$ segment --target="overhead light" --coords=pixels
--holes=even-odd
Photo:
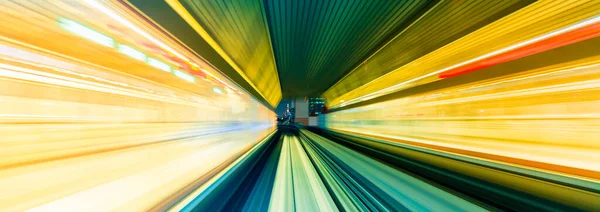
[[[154,67],[167,72],[171,72],[171,67],[169,65],[158,60],[153,58],[148,58],[148,64]]]
[[[221,91],[223,90],[221,90],[217,88],[213,88],[213,92],[220,94],[224,93]]]
[[[147,57],[145,54],[129,46],[122,44],[118,44],[118,51],[137,60],[146,61]]]
[[[114,47],[115,41],[111,38],[99,32],[93,30],[88,27],[71,20],[63,18],[61,18],[58,20],[60,27],[70,32],[78,35],[82,37],[108,47]]]
[[[173,72],[175,76],[176,76],[187,81],[191,82],[195,82],[196,78],[184,72],[178,70],[174,70]]]

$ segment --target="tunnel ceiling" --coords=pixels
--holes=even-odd
[[[220,1],[176,0],[158,1],[133,0],[131,3],[171,33],[182,40],[210,38],[230,58],[224,66],[228,75],[241,76],[250,84],[238,83],[248,90],[256,90],[263,99],[272,104],[283,97],[323,96],[333,99],[358,88],[406,64],[515,11],[530,4],[533,0],[488,1],[468,0],[431,1],[419,0],[410,1],[388,0],[338,0],[334,1],[312,0],[293,1],[283,0],[226,0]],[[179,17],[191,16],[183,23],[172,15],[176,10]],[[204,57],[206,49],[189,47]],[[195,30],[183,30],[187,27]]]
[[[365,0],[345,1],[324,1],[320,0],[298,1],[266,0],[264,2],[272,43],[276,58],[284,96],[317,96],[327,89],[383,42],[387,40],[399,30],[424,13],[432,1],[419,0],[415,1],[382,0],[378,1]]]

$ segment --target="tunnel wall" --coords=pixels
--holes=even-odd
[[[482,80],[420,92],[380,102],[330,113],[326,115],[326,124],[330,129],[373,137],[467,155],[506,162],[581,176],[598,178],[600,171],[597,165],[600,161],[595,155],[600,154],[600,147],[597,139],[600,135],[595,128],[598,122],[600,108],[596,106],[600,96],[600,87],[597,82],[600,77],[600,58],[595,56]]]
[[[0,201],[0,208],[6,211],[22,211],[35,208],[41,211],[63,211],[66,204],[72,211],[115,211],[146,211],[153,205],[170,197],[174,194],[198,185],[233,161],[275,130],[275,115],[273,111],[219,73],[206,62],[139,16],[131,16],[108,2],[48,1],[30,2],[1,2],[3,9],[17,13],[0,13],[0,103],[0,181],[7,196]],[[103,204],[80,204],[82,194],[88,200],[103,200]],[[110,197],[106,197],[106,189],[111,190]]]

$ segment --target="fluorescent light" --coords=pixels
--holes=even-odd
[[[63,18],[60,18],[58,21],[59,25],[64,29],[70,32],[78,35],[82,37],[90,40],[100,44],[104,46],[110,47],[114,47],[115,41],[111,38],[99,32],[93,30],[83,25],[71,20]]]
[[[221,89],[216,88],[213,88],[213,92],[220,94],[224,93],[220,90]]]
[[[119,44],[118,47],[118,51],[137,60],[146,61],[147,56],[143,53],[129,46],[121,44]]]
[[[158,60],[153,58],[148,58],[148,64],[154,67],[167,72],[171,72],[171,67],[169,65]]]
[[[184,72],[178,70],[174,70],[173,72],[175,76],[176,76],[187,81],[191,82],[195,82],[195,77],[192,76]]]

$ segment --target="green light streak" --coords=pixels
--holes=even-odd
[[[71,20],[63,18],[60,18],[58,21],[60,27],[70,32],[80,36],[87,39],[108,47],[114,47],[115,43],[114,39],[111,38],[88,27]]]

